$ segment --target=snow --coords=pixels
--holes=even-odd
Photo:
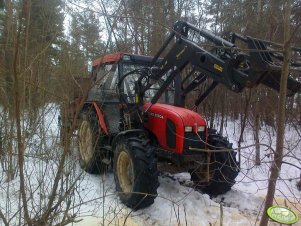
[[[124,219],[128,213],[131,216],[129,221],[133,224],[133,222],[143,222],[143,225],[207,225],[210,223],[213,225],[219,223],[220,215],[220,204],[210,199],[208,195],[204,195],[196,191],[190,187],[182,186],[179,182],[168,177],[163,176],[159,177],[160,186],[158,189],[158,196],[155,200],[154,204],[147,208],[133,212],[120,203],[114,192],[115,192],[115,187],[112,173],[108,173],[105,177],[105,179],[100,176],[95,176],[87,175],[81,186],[86,183],[85,188],[81,187],[84,192],[88,191],[87,196],[87,200],[99,197],[99,199],[90,203],[90,202],[82,206],[83,214],[89,212],[99,217],[98,223],[104,215],[106,223],[112,220],[117,212],[119,214],[118,219]],[[230,207],[223,207],[224,215],[224,225],[251,225],[247,217],[241,216],[238,209]],[[85,221],[74,225],[84,225]],[[98,221],[94,217],[93,221]],[[102,200],[104,196],[106,200]]]
[[[254,167],[255,150],[252,127],[248,125],[244,134],[244,140],[241,151],[241,171],[232,190],[225,194],[212,199],[207,195],[193,189],[189,173],[180,173],[176,174],[160,173],[159,180],[158,196],[153,205],[141,210],[133,211],[122,204],[116,194],[115,189],[114,177],[111,171],[104,175],[91,175],[83,173],[76,162],[76,156],[72,155],[67,159],[65,167],[66,174],[72,172],[72,180],[80,178],[77,182],[77,188],[73,192],[71,199],[74,206],[73,213],[77,215],[77,219],[83,219],[74,225],[78,226],[87,225],[134,225],[219,225],[222,205],[223,217],[223,225],[255,225],[259,221],[267,188],[271,155],[271,148],[275,148],[275,142],[276,138],[271,127],[266,126],[261,128],[260,135],[261,151],[262,164]],[[59,144],[59,127],[57,121],[59,110],[58,106],[50,103],[38,116],[43,123],[36,127],[36,133],[26,139],[26,154],[25,169],[27,177],[27,188],[35,191],[29,202],[29,207],[34,209],[45,204],[50,193],[60,158],[61,148]],[[294,184],[299,180],[300,170],[293,166],[285,164],[282,168],[277,184],[276,201],[284,205],[283,200],[287,200],[286,204],[295,209],[301,209],[300,202],[301,195]],[[18,210],[19,194],[19,177],[9,182],[4,181],[4,173],[0,172],[0,207],[9,218]],[[285,161],[300,167],[300,162],[297,158],[301,158],[300,147],[301,149],[300,138],[294,128],[288,126],[286,130],[285,153]],[[240,129],[238,121],[229,120],[224,127],[223,135],[228,137],[236,148]],[[76,141],[74,140],[74,149],[76,149]],[[43,180],[44,185],[40,186]],[[299,222],[294,225],[301,225]]]
[[[253,135],[253,131],[251,127],[248,127],[245,132],[244,139],[245,142],[242,143],[241,157],[241,171],[237,179],[236,179],[238,183],[233,188],[250,194],[255,194],[265,196],[268,183],[270,164],[272,160],[272,147],[275,151],[276,136],[271,133],[271,128],[267,127],[260,131],[261,155],[261,160],[262,164],[259,166],[254,166],[255,152],[255,147],[250,145],[254,144]],[[277,185],[276,195],[283,196],[300,200],[300,191],[298,191],[295,185],[300,178],[300,169],[290,165],[283,164]],[[300,138],[296,132],[296,131],[289,126],[287,126],[285,136],[284,161],[300,167],[300,161],[295,158],[301,158],[300,147],[301,149]],[[238,123],[233,122],[225,128],[225,133],[229,135],[230,141],[234,143],[238,139],[236,134],[232,135],[234,130],[239,131]],[[269,149],[268,146],[272,146]]]
[[[160,186],[158,190],[159,196],[155,201],[155,203],[143,212],[155,223],[159,225],[197,225],[209,225],[209,223],[214,224],[220,221],[220,205],[210,199],[208,195],[204,195],[196,191],[192,188],[181,186],[180,183],[169,178],[159,178]],[[230,207],[224,207],[225,225],[232,225],[235,223],[239,223],[245,225],[248,223],[247,219],[242,218],[238,221],[228,216],[238,214],[238,210]]]

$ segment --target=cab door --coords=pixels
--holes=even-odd
[[[120,113],[119,104],[119,97],[116,88],[119,78],[118,62],[113,64],[104,64],[99,67],[96,72],[93,78],[93,85],[87,99],[89,101],[96,101],[99,103],[104,115],[106,123],[108,127],[110,134],[114,134],[119,132]]]

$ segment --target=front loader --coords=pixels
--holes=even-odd
[[[183,21],[179,21],[175,25],[171,33],[155,56],[151,57],[122,53],[109,54],[94,61],[90,80],[91,86],[85,98],[76,100],[83,103],[79,116],[78,133],[80,166],[89,173],[96,173],[107,169],[112,165],[117,189],[121,202],[134,209],[144,208],[152,204],[157,195],[158,181],[158,171],[164,170],[172,172],[189,172],[197,189],[212,196],[223,194],[231,189],[239,172],[239,164],[236,159],[236,153],[227,139],[208,126],[203,117],[197,113],[197,109],[201,102],[218,86],[222,85],[235,92],[240,92],[246,87],[251,88],[261,84],[279,91],[281,70],[283,56],[273,48],[273,43],[250,37],[245,37],[238,34],[233,34],[231,42]],[[197,97],[194,101],[192,109],[185,108],[185,99],[188,94],[196,89],[206,81],[211,83],[208,88]],[[297,80],[290,75],[288,80],[287,88],[289,97],[301,91],[300,75]],[[234,44],[238,41],[247,46],[249,51],[243,51]],[[292,67],[300,67],[300,63],[291,61]],[[294,47],[293,51],[300,56],[301,50]]]

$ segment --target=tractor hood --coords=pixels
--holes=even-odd
[[[206,122],[203,117],[199,114],[195,112],[188,109],[174,106],[166,104],[162,104],[156,103],[148,110],[148,116],[153,117],[162,118],[167,117],[172,118],[176,117],[182,120],[183,125],[186,126],[196,126],[194,125],[205,126]],[[145,110],[150,104],[151,103],[147,103],[143,106]]]
[[[154,135],[155,135],[161,147],[168,150],[178,153],[183,153],[184,138],[188,133],[197,135],[198,128],[203,128],[202,134],[206,134],[207,129],[206,122],[203,117],[199,114],[188,109],[183,108],[165,104],[156,103],[148,110],[146,118],[145,117],[144,127],[150,131]],[[149,107],[150,103],[146,103],[143,108],[146,109]],[[185,131],[185,128],[191,131]]]

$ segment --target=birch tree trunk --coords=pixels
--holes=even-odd
[[[285,130],[285,114],[286,116],[285,108],[286,104],[287,84],[287,80],[289,72],[291,54],[291,50],[290,45],[291,45],[290,28],[291,0],[286,0],[284,4],[285,15],[284,26],[284,58],[281,76],[280,92],[279,97],[277,119],[277,135],[276,148],[274,156],[274,160],[271,166],[271,172],[269,180],[268,188],[264,207],[264,211],[260,222],[260,226],[267,226],[268,222],[268,217],[266,213],[268,208],[272,206],[274,197],[276,184],[281,168],[283,157],[284,136]]]

